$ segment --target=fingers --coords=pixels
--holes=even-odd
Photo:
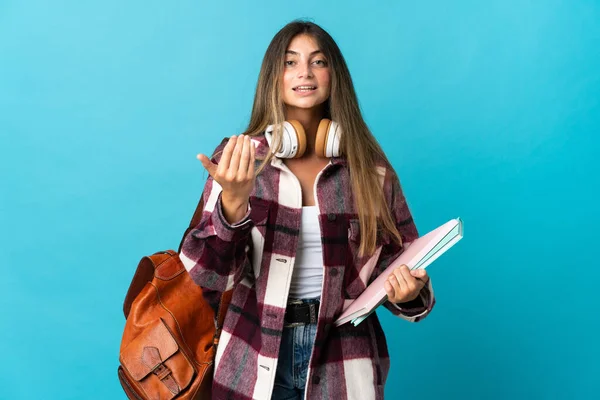
[[[229,181],[235,181],[238,175],[238,171],[240,162],[240,159],[243,147],[245,141],[243,136],[240,135],[237,139],[231,157],[229,166],[228,171],[226,176]]]
[[[390,282],[389,277],[384,283],[384,288],[388,297],[388,300],[393,301],[395,297],[395,294],[394,289]]]
[[[234,134],[230,139],[226,145],[223,150],[222,156],[218,164],[218,174],[224,176],[229,169],[230,161],[232,157],[232,153],[235,146],[237,142],[237,138]]]
[[[250,164],[248,170],[248,176],[250,177],[254,177],[255,161],[255,147],[251,140],[249,138],[250,148]]]
[[[411,271],[405,264],[400,267],[395,269],[384,284],[384,288],[388,295],[388,299],[394,302],[405,302],[414,299],[416,297],[427,281],[422,279],[428,279],[426,272],[422,270]]]
[[[406,291],[406,283],[401,273],[399,273],[399,269],[397,269],[388,277],[388,281],[392,287],[394,292],[393,298],[396,302],[404,296]]]
[[[412,293],[419,290],[422,286],[422,283],[418,282],[412,275],[410,270],[409,270],[407,266],[402,266],[399,268],[399,272],[402,276],[405,281],[406,285],[406,288],[408,293]]]
[[[197,156],[211,176],[222,188],[223,194],[227,194],[228,198],[233,199],[238,203],[247,201],[250,194],[254,186],[254,177],[255,148],[249,136],[246,135],[234,136],[229,139],[222,152],[218,164],[213,162],[202,153]]]
[[[251,158],[251,147],[253,147],[248,136],[243,136],[243,144],[241,152],[239,166],[237,174],[240,179],[246,179],[250,177],[248,171]]]
[[[247,179],[253,176],[254,172],[255,151],[255,147],[252,143],[250,137],[245,135],[235,136],[234,134],[229,140],[223,150],[221,158],[218,164],[212,163],[204,154],[199,154],[197,157],[213,177],[217,171],[219,176],[225,178],[230,181],[238,181]]]
[[[427,272],[423,269],[419,269],[417,270],[412,270],[410,271],[412,276],[419,282],[420,282],[424,285],[426,285],[429,279]]]

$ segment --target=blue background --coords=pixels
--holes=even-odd
[[[429,268],[438,300],[434,313],[417,325],[394,319],[385,309],[379,312],[389,340],[392,362],[386,399],[588,399],[600,397],[597,237],[600,110],[600,6],[599,1],[381,1],[372,6],[364,1],[247,2],[149,1],[0,1],[0,16],[1,262],[0,298],[2,306],[0,397],[8,399],[125,399],[115,375],[124,318],[120,307],[138,261],[145,254],[176,247],[194,209],[206,175],[194,155],[211,151],[223,137],[243,131],[248,121],[261,60],[273,34],[293,18],[310,17],[335,37],[349,64],[365,119],[394,163],[421,234],[458,215],[465,220],[465,238]]]

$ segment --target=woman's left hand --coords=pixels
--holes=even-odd
[[[402,265],[394,270],[392,274],[390,274],[384,285],[389,301],[393,303],[401,303],[411,301],[418,297],[420,291],[427,283],[429,279],[427,272],[423,269],[414,270],[410,271],[406,265]]]

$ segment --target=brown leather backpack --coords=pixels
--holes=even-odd
[[[159,400],[172,399],[210,399],[215,354],[226,310],[231,299],[232,291],[225,292],[222,296],[217,316],[203,296],[201,287],[194,283],[174,250],[166,250],[141,258],[127,293],[123,308],[126,321],[120,348],[118,376],[122,386],[129,399]],[[203,204],[201,200],[179,246],[179,251],[188,232],[198,224],[202,214]]]

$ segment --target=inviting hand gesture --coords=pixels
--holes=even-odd
[[[416,298],[421,290],[427,283],[429,278],[426,271],[423,269],[414,270],[410,271],[406,265],[403,265],[398,268],[396,268],[392,274],[390,274],[384,285],[389,301],[393,303],[401,303],[410,301]]]
[[[213,163],[208,157],[203,154],[198,154],[197,158],[199,159],[204,167],[215,181],[222,187],[222,203],[224,215],[229,223],[234,223],[242,219],[246,213],[248,208],[249,196],[254,186],[255,178],[254,170],[255,150],[249,136],[241,135],[237,138],[234,134],[229,140],[223,150],[222,156],[218,164]]]

